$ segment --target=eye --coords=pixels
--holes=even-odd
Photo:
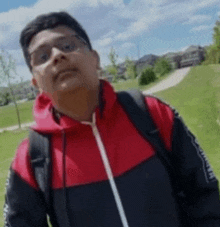
[[[62,48],[61,46],[62,51],[68,52],[69,51],[74,51],[76,47],[75,43],[71,42],[65,42],[63,43],[62,44]]]
[[[38,56],[39,62],[43,63],[47,61],[49,59],[49,55],[45,52],[46,53],[42,53]]]
[[[33,58],[34,65],[35,64],[37,65],[45,63],[47,60],[48,62],[48,60],[50,56],[50,51],[48,50],[44,50],[46,49],[42,50],[40,50],[42,49],[35,51],[32,56]]]

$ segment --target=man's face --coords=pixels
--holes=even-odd
[[[99,69],[99,58],[97,52],[89,49],[83,40],[80,40],[75,31],[65,26],[58,26],[57,28],[44,30],[40,32],[32,38],[28,50],[30,57],[30,64],[31,62],[33,76],[32,83],[36,86],[53,100],[56,100],[64,94],[75,92],[79,89],[83,89],[86,91],[98,91],[99,82],[97,73],[97,69]]]

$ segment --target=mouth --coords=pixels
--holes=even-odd
[[[76,69],[67,69],[60,71],[55,75],[54,80],[55,81],[60,80],[58,81],[62,81],[64,80],[68,77],[72,77],[76,75],[77,71]]]

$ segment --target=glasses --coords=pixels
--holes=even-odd
[[[86,41],[79,36],[77,35],[71,35],[73,36],[66,37],[62,37],[54,41],[53,45],[44,45],[40,46],[37,50],[34,51],[29,55],[33,65],[40,65],[45,63],[50,59],[52,48],[55,47],[60,50],[66,53],[73,52],[77,52],[88,45]]]

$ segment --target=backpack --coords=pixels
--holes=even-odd
[[[146,140],[153,146],[157,156],[158,156],[162,163],[165,167],[170,177],[173,190],[174,196],[180,208],[179,213],[182,223],[184,222],[183,226],[190,226],[188,216],[186,210],[184,206],[184,195],[178,182],[178,176],[176,176],[176,171],[172,162],[176,161],[172,159],[172,153],[167,150],[159,135],[159,131],[156,127],[151,117],[147,107],[145,103],[145,97],[140,91],[136,90],[132,90],[130,91],[121,91],[117,93],[117,98],[123,108],[127,114],[130,120],[142,136]],[[47,211],[50,217],[53,217],[53,210],[51,206],[50,189],[50,170],[51,166],[50,151],[50,135],[37,133],[36,131],[31,130],[29,136],[30,145],[29,148],[29,153],[31,158],[31,162],[34,173],[36,180],[45,200],[47,208]],[[59,226],[55,222],[55,220],[51,220],[53,227]],[[68,224],[68,215],[64,213],[64,220],[67,220]],[[65,190],[64,192],[64,202],[65,200]],[[63,208],[66,208],[65,202]]]

